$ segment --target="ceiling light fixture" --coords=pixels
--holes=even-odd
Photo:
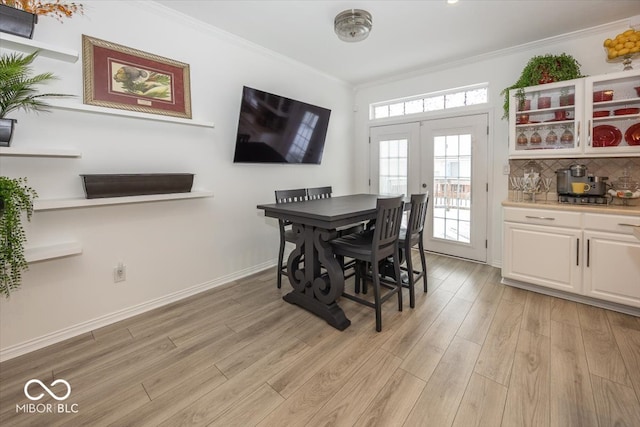
[[[355,42],[363,40],[367,38],[372,28],[372,17],[370,13],[364,10],[358,9],[349,9],[340,13],[335,17],[334,24],[334,28],[335,32],[341,40],[348,42]]]

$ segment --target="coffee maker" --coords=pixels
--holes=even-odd
[[[608,198],[606,197],[607,189],[607,185],[606,181],[609,177],[600,177],[589,174],[585,165],[575,164],[566,169],[560,169],[556,170],[558,201],[562,203],[587,204],[607,204]]]

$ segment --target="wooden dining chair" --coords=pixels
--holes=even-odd
[[[290,221],[282,220],[278,220],[279,226],[280,242],[278,255],[277,278],[277,287],[281,288],[283,275],[288,275],[287,264],[284,260],[284,251],[286,242],[295,242],[295,234],[292,229]],[[307,199],[307,189],[294,189],[292,190],[276,190],[275,193],[276,204],[299,202]]]
[[[308,200],[314,200],[319,199],[330,198],[332,194],[332,186],[323,187],[307,188],[307,196]]]
[[[415,283],[422,277],[424,285],[424,292],[427,292],[427,286],[426,263],[423,240],[423,234],[429,198],[429,193],[411,194],[411,207],[406,230],[401,228],[399,239],[399,247],[404,250],[406,262],[406,267],[401,266],[401,270],[408,272],[408,284],[410,299],[410,307],[415,308]],[[411,249],[418,245],[419,252],[422,270],[418,271],[414,270],[411,253]]]
[[[367,265],[371,265],[372,273],[371,278],[373,285],[374,303],[358,296],[343,292],[344,297],[359,303],[375,309],[376,321],[376,331],[380,332],[382,324],[381,317],[381,308],[383,303],[397,293],[398,303],[398,310],[402,312],[402,285],[401,280],[394,281],[382,280],[379,269],[380,262],[390,257],[394,260],[395,277],[400,277],[399,233],[402,220],[404,202],[402,197],[377,199],[377,205],[376,225],[374,229],[350,234],[330,241],[334,254],[338,256],[349,257],[355,259],[357,263],[356,272],[356,286],[359,286],[359,280],[365,280]],[[382,287],[390,289],[383,296],[381,292]]]

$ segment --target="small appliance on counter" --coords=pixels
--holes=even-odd
[[[585,165],[575,164],[566,169],[559,169],[556,171],[558,200],[560,203],[583,204],[607,204],[609,200],[607,196],[607,182],[608,177],[600,177],[589,174]]]

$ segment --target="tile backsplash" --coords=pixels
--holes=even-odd
[[[618,179],[626,168],[629,172],[636,180],[640,181],[640,157],[630,157],[625,158],[605,158],[555,159],[534,159],[541,169],[541,176],[545,178],[553,178],[553,188],[556,189],[556,178],[555,171],[558,169],[565,169],[574,164],[582,164],[586,166],[589,175],[609,177],[609,183]],[[513,159],[509,160],[510,170],[510,177],[523,177],[525,166],[532,159]],[[512,189],[510,185],[509,189]]]

